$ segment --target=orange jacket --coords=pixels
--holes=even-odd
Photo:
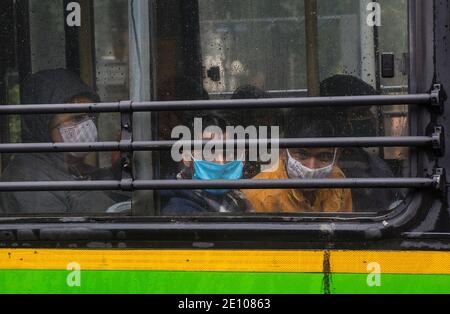
[[[282,190],[271,189],[269,190],[245,190],[243,191],[253,207],[256,213],[284,213],[317,212],[326,212],[330,213],[337,212],[352,212],[352,201],[351,190],[345,189],[320,189],[309,192],[294,189]],[[281,179],[279,180],[289,179],[284,162],[280,161],[278,166],[274,172],[262,172],[253,179],[257,180],[272,180]],[[344,174],[338,167],[334,167],[331,177],[334,179],[345,178]],[[309,197],[305,197],[308,192]]]

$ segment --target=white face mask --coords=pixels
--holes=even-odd
[[[335,150],[334,156],[333,163],[328,166],[322,168],[316,169],[312,169],[303,165],[303,164],[295,159],[290,155],[289,151],[287,151],[288,155],[288,162],[286,167],[288,175],[291,179],[325,179],[330,177],[333,169],[336,159],[337,150]]]
[[[86,120],[69,127],[60,127],[59,131],[64,142],[67,143],[89,143],[96,142],[98,138],[98,133],[97,128],[95,124],[91,118]],[[77,158],[83,158],[85,157],[90,153],[86,152],[72,152],[69,154]]]

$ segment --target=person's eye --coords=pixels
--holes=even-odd
[[[324,153],[319,156],[319,160],[323,162],[328,162],[332,161],[333,157],[333,155],[328,153]]]
[[[311,157],[310,154],[309,154],[305,151],[300,151],[296,154],[298,158],[303,160],[306,159],[310,158]]]

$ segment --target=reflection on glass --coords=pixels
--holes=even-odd
[[[93,2],[94,6],[95,38],[95,43],[96,85],[99,95],[103,102],[113,102],[129,99],[129,55],[128,1],[124,0],[98,0]],[[120,139],[120,114],[103,114],[99,120],[99,138],[103,141],[115,141]],[[116,163],[120,157],[118,153],[114,153],[112,157],[110,153],[99,153],[99,163],[101,167],[109,167]]]
[[[128,47],[126,34],[128,30],[127,1],[96,1],[92,7],[85,1],[80,2],[82,15],[80,27],[72,27],[65,23],[66,12],[61,1],[47,0],[45,1],[29,1],[30,12],[23,12],[18,2],[13,2],[19,15],[14,21],[13,29],[21,23],[20,18],[30,21],[29,28],[30,38],[14,38],[14,31],[12,42],[16,45],[10,48],[16,52],[15,60],[10,64],[4,82],[7,87],[7,99],[0,101],[11,104],[38,104],[87,103],[128,99]],[[2,154],[2,181],[74,181],[97,180],[118,180],[120,175],[120,162],[110,153],[104,153],[100,159],[96,153],[76,152],[71,153]],[[48,143],[53,142],[84,143],[102,140],[116,140],[120,127],[120,121],[113,115],[60,114],[50,115],[32,115],[12,116],[1,121],[2,133],[9,136],[1,136],[5,142],[22,143]],[[109,207],[130,199],[128,193],[99,191],[67,191],[55,192],[40,192],[0,193],[0,213],[14,215],[66,214],[77,215],[88,213],[104,214]],[[30,56],[23,49],[30,46]],[[119,6],[120,15],[115,11]],[[91,48],[95,45],[96,54]],[[118,27],[115,31],[113,25]]]
[[[146,95],[152,95],[152,100],[168,101],[222,99],[252,99],[286,97],[305,97],[312,94],[308,87],[313,76],[317,79],[321,96],[400,94],[408,92],[408,32],[406,0],[380,0],[382,28],[367,24],[369,0],[317,1],[317,9],[313,13],[307,9],[313,0],[197,0],[151,1],[148,18],[144,13],[137,20],[129,11],[130,2],[125,0],[95,0],[90,7],[82,1],[83,24],[78,33],[64,24],[64,11],[58,0],[31,1],[29,43],[31,52],[29,74],[58,67],[68,67],[87,84],[103,102],[127,100],[130,96],[130,71],[130,64],[151,64],[138,70],[151,72],[151,80],[142,87]],[[328,134],[323,126],[316,126],[323,137],[400,136],[409,135],[409,112],[407,106],[375,107],[369,108],[311,108],[303,110],[243,110],[200,112],[164,112],[152,114],[152,121],[142,119],[135,129],[144,130],[152,139],[171,140],[174,127],[189,124],[198,115],[211,114],[220,117],[232,126],[279,127],[281,137],[293,137],[292,127],[298,129],[294,137],[313,137],[299,131],[319,118],[333,125],[333,132]],[[348,178],[397,177],[410,175],[410,150],[395,148],[338,149],[332,165]],[[351,206],[329,208],[339,212],[379,211],[389,209],[391,205],[404,198],[406,191],[360,189],[351,191]],[[155,154],[152,160],[139,159],[139,166],[154,170],[156,178],[174,179],[184,167],[172,159],[169,152]],[[121,138],[119,114],[101,114],[95,120],[99,141],[115,141]],[[120,178],[120,153],[90,154],[85,162],[96,169],[106,169],[113,178]],[[2,137],[4,141],[23,142],[25,131],[29,126],[15,116],[2,121]],[[16,61],[9,69],[5,81],[10,101],[16,101],[27,77],[18,77],[19,65]],[[137,60],[129,51],[135,48],[129,34],[138,33],[142,36],[150,23],[149,44],[152,56]],[[292,150],[291,158],[306,168],[315,169],[308,159],[331,159],[320,152]],[[385,52],[393,53],[395,63],[395,77],[383,78],[379,70],[379,55]],[[263,159],[244,163],[243,177],[247,179],[258,177],[265,165]],[[116,197],[109,212],[120,212],[129,207],[129,198]],[[3,181],[8,177],[5,168],[19,156],[4,156],[2,160]],[[52,29],[48,30],[40,19],[48,11]],[[316,205],[314,196],[307,211],[328,211]],[[306,17],[316,18],[317,36],[308,24]],[[164,200],[156,198],[150,208],[163,208]],[[292,207],[292,213],[305,211],[298,200]],[[104,206],[83,206],[86,211],[100,212]],[[319,65],[315,73],[311,73],[311,60],[317,60]],[[286,151],[281,151],[280,160],[287,164],[289,159]],[[307,57],[312,45],[316,45],[317,55]],[[269,212],[282,212],[286,209],[281,205]],[[20,52],[23,43],[16,42],[15,52]],[[50,131],[43,127],[34,133]],[[348,203],[348,192],[341,199]],[[87,130],[93,123],[83,123]],[[317,169],[328,169],[326,163]],[[41,101],[55,101],[44,97]]]
[[[266,0],[225,1],[199,0],[199,25],[201,58],[203,67],[203,87],[212,99],[233,99],[279,97],[302,97],[308,95],[308,64],[307,51],[308,43],[306,16],[312,12],[307,12],[306,1],[293,0],[271,1]],[[404,93],[408,91],[405,56],[408,52],[407,2],[403,0],[393,1],[380,1],[383,27],[374,27],[367,22],[370,13],[367,9],[370,1],[349,0],[336,2],[317,0],[317,36],[320,89],[320,96],[342,96]],[[371,108],[329,108],[297,110],[243,110],[219,113],[234,125],[278,125],[287,137],[290,125],[302,126],[320,118],[325,118],[335,126],[335,136],[409,136],[408,110],[406,106],[383,107],[375,106]],[[370,148],[340,149],[338,164],[347,178],[362,178],[406,176],[410,174],[408,149],[392,148],[386,149]],[[378,211],[388,209],[405,195],[405,191],[397,191],[378,189],[360,189],[352,191],[353,211]],[[395,77],[383,78],[378,70],[378,59],[381,52],[393,52],[395,60]],[[260,165],[256,163],[247,163],[246,168],[251,169],[249,177],[257,176]],[[173,126],[164,123],[166,130],[163,136],[167,138]],[[185,113],[182,117],[178,115],[176,120],[180,123],[191,114]],[[161,41],[174,38],[160,33]],[[322,134],[328,138],[332,134]],[[181,54],[178,60],[184,60]]]
[[[88,163],[89,152],[68,152],[66,153],[48,153],[16,154],[2,174],[2,180],[7,182],[28,181],[76,181],[105,180],[112,179],[112,173],[106,169],[101,169]],[[121,199],[126,199],[127,195],[98,191],[50,191],[46,192],[6,192],[0,194],[0,213],[18,215],[25,214],[56,214],[101,213]],[[98,134],[95,115],[61,113],[52,115],[22,115],[22,142],[27,143],[89,143],[98,141]],[[99,101],[99,96],[74,73],[64,69],[38,71],[24,82],[22,104],[55,104],[90,103]]]

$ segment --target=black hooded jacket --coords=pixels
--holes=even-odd
[[[392,178],[394,175],[390,167],[385,160],[374,154],[370,154],[362,148],[343,148],[338,165],[348,178]],[[377,134],[375,126],[377,118],[373,115],[368,107],[353,107],[350,109],[345,108],[340,110],[333,108],[326,110],[321,109],[321,115],[330,116],[330,121],[334,121],[337,128],[335,136],[341,136],[345,137],[350,136],[376,136]],[[353,209],[356,212],[375,212],[389,209],[403,198],[402,192],[389,189],[352,189]],[[359,78],[348,75],[335,75],[321,82],[321,96],[325,97],[334,96],[347,96],[376,95],[377,91],[371,86]]]
[[[9,214],[83,213],[88,212],[103,212],[116,202],[106,193],[99,191],[68,191],[66,192],[16,192],[0,193],[0,213]],[[2,175],[2,182],[27,181],[66,181],[107,179],[102,171],[84,164],[70,167],[64,160],[64,153],[39,153],[35,154],[17,154]],[[42,71],[31,76],[24,84],[22,104],[56,104],[67,103],[77,96],[84,96],[97,102],[100,98],[74,74],[64,69]],[[49,132],[49,124],[53,115],[22,115],[22,135],[23,143],[47,143],[52,142]]]

